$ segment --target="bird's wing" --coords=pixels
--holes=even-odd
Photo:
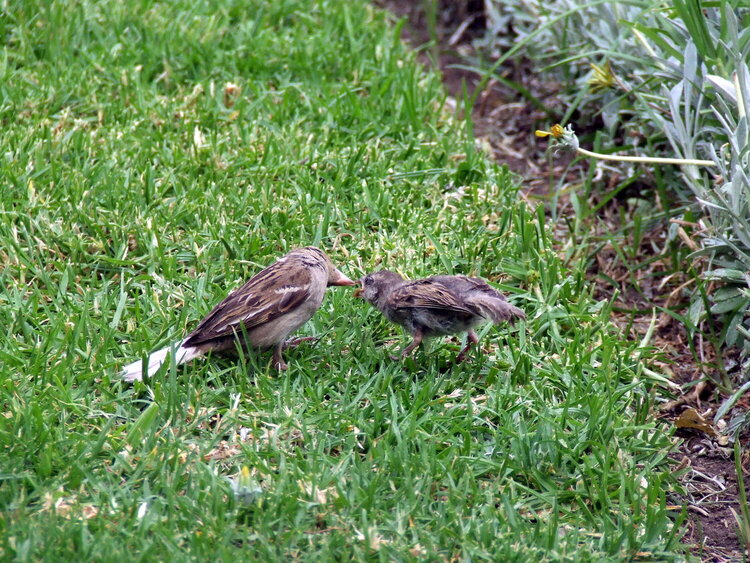
[[[430,279],[454,289],[459,292],[465,292],[478,291],[489,294],[500,299],[505,299],[505,296],[489,285],[486,281],[481,278],[475,277],[470,277],[463,275],[454,275],[452,276],[434,276]]]
[[[489,285],[482,278],[469,278],[464,276],[460,276],[465,284],[472,289],[467,292],[465,300],[468,306],[473,306],[483,311],[494,323],[498,324],[503,321],[509,321],[514,322],[516,318],[526,319],[526,315],[521,309],[509,303],[505,295]]]
[[[194,345],[204,342],[234,335],[242,331],[242,326],[247,330],[272,321],[295,309],[309,298],[313,281],[310,269],[291,262],[281,260],[271,265],[252,278],[244,285],[230,294],[207,315],[185,341],[185,345]]]
[[[395,289],[388,298],[389,303],[394,309],[417,308],[437,309],[470,314],[476,314],[477,312],[469,308],[456,297],[450,290],[440,283],[430,279],[424,279],[403,285]]]

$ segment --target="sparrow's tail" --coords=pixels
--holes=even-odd
[[[145,363],[139,360],[124,366],[120,374],[123,381],[130,382],[137,380],[142,380],[144,371],[146,372],[149,377],[153,376],[167,359],[170,351],[174,349],[175,356],[175,363],[179,365],[183,363],[188,362],[204,353],[197,347],[191,346],[183,347],[183,340],[174,344],[161,349],[154,352],[149,355]]]
[[[512,323],[518,318],[525,319],[526,315],[522,310],[508,302],[501,294],[499,298],[491,295],[481,294],[480,295],[472,296],[471,303],[480,309],[485,315],[491,319],[494,324],[498,324],[508,321]]]

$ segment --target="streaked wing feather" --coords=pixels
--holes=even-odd
[[[289,312],[301,304],[308,298],[312,279],[309,269],[290,266],[287,262],[281,261],[275,263],[263,270],[238,289],[231,293],[208,314],[188,337],[186,343],[193,345],[208,341],[230,336],[242,331],[241,324],[247,330],[272,321]]]
[[[419,308],[438,309],[471,314],[477,313],[463,305],[445,286],[428,279],[424,279],[399,287],[392,292],[388,300],[391,306],[397,309],[410,308]]]

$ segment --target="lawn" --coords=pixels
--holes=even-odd
[[[652,352],[647,342],[626,342],[609,323],[610,303],[594,300],[581,265],[563,265],[553,250],[545,215],[517,199],[518,180],[481,151],[446,97],[438,76],[420,66],[385,16],[366,3],[345,0],[118,2],[9,2],[0,21],[4,44],[0,67],[2,214],[0,225],[0,445],[0,560],[452,560],[533,561],[680,560],[681,509],[670,494],[677,486],[666,459],[673,442],[653,414],[659,378],[645,368]],[[122,365],[185,335],[228,292],[292,247],[317,244],[352,278],[386,266],[413,278],[445,272],[483,275],[528,314],[525,323],[482,330],[482,352],[463,365],[451,365],[460,343],[434,340],[403,364],[391,361],[387,354],[408,339],[345,288],[331,288],[319,313],[300,332],[321,339],[287,352],[288,373],[271,370],[269,353],[201,360],[183,367],[168,366],[149,384],[123,385],[116,374]]]

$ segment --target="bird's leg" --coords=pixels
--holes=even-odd
[[[275,368],[282,371],[287,370],[288,366],[284,360],[282,356],[282,350],[284,346],[284,342],[281,342],[275,346],[273,352],[272,361]]]
[[[304,342],[311,341],[317,341],[318,337],[299,337],[297,338],[290,339],[280,343],[274,348],[273,357],[273,364],[275,368],[282,371],[287,369],[288,367],[282,356],[282,350],[295,347]]]
[[[423,336],[423,331],[417,328],[413,335],[413,339],[411,343],[403,349],[400,353],[400,357],[404,358],[410,355],[413,350],[422,342]],[[399,359],[392,356],[392,359],[397,360]]]
[[[469,330],[467,336],[467,343],[465,347],[460,351],[456,358],[456,363],[461,363],[465,358],[467,353],[471,347],[479,342],[479,339],[477,335],[473,330]]]
[[[303,342],[313,341],[317,341],[319,337],[308,336],[310,337],[299,337],[287,340],[283,344],[283,349],[292,348],[296,347]]]

